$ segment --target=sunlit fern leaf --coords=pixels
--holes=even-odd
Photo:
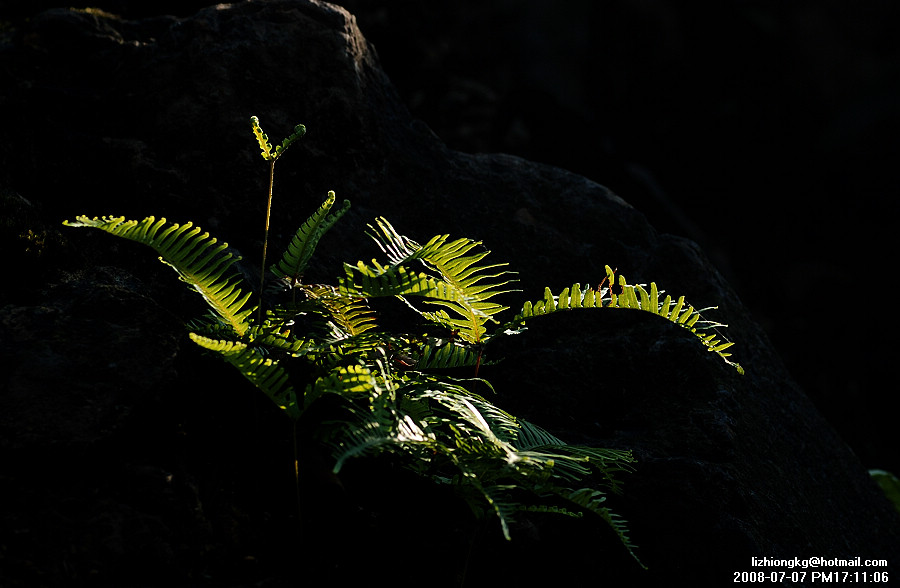
[[[140,221],[126,220],[122,217],[96,217],[78,216],[75,221],[64,221],[67,226],[96,228],[111,234],[150,246],[160,255],[160,260],[174,268],[182,279],[200,293],[214,312],[238,334],[244,334],[249,326],[249,318],[256,308],[249,304],[251,293],[245,293],[240,289],[241,279],[232,267],[239,258],[227,251],[227,243],[221,243],[190,223],[180,225],[167,222],[165,218],[148,217]]]
[[[565,444],[560,446],[548,446],[541,449],[548,452],[552,451],[565,456],[559,463],[566,467],[570,462],[577,465],[571,472],[578,472],[578,466],[587,467],[602,478],[601,484],[605,489],[617,493],[621,492],[621,483],[616,475],[623,472],[632,472],[635,460],[631,451],[618,450]]]
[[[336,200],[334,191],[329,191],[326,199],[316,212],[311,215],[300,227],[295,233],[281,259],[273,268],[273,272],[290,280],[292,284],[296,283],[305,270],[312,256],[319,241],[324,235],[349,209],[350,205],[349,201],[345,200],[341,208],[332,214],[328,214]]]
[[[457,316],[441,314],[421,313],[427,318],[443,324],[454,324],[460,337],[471,342],[479,342],[486,332],[484,324],[489,321],[495,321],[492,317],[508,307],[489,301],[494,296],[513,291],[502,287],[515,281],[511,279],[497,279],[511,274],[508,270],[490,271],[505,267],[506,263],[490,264],[481,263],[490,252],[481,248],[481,243],[465,238],[449,241],[449,235],[439,235],[432,238],[423,246],[406,237],[400,235],[386,219],[378,218],[374,226],[370,225],[370,234],[387,256],[391,267],[401,267],[415,260],[420,260],[445,288],[439,295],[425,294],[427,303],[441,306]],[[376,263],[373,271],[380,273],[387,270]]]
[[[497,322],[493,317],[509,307],[490,301],[494,297],[514,290],[502,288],[515,280],[498,278],[511,274],[507,271],[493,272],[489,270],[505,267],[506,263],[484,265],[480,263],[490,252],[486,250],[471,253],[475,248],[480,247],[481,243],[467,239],[459,239],[452,242],[435,242],[433,246],[423,248],[422,260],[440,274],[442,280],[451,284],[465,295],[459,298],[428,301],[429,303],[441,306],[446,310],[453,311],[468,325],[458,330],[461,337],[475,343],[482,339],[486,330],[484,324],[488,321]]]
[[[589,447],[580,445],[565,445],[565,451],[573,456],[586,458],[593,464],[606,470],[615,471],[634,471],[631,465],[636,461],[631,450],[623,450],[604,448]]]
[[[407,237],[400,235],[384,217],[378,217],[375,221],[375,226],[370,224],[368,234],[386,255],[389,263],[393,265],[401,265],[417,257],[417,252],[421,250],[422,246]],[[441,239],[441,235],[432,238],[432,242]]]
[[[568,483],[583,481],[591,472],[587,459],[564,454],[564,446],[550,446],[540,450],[518,451],[516,465],[523,469],[546,470],[545,477]]]
[[[295,391],[289,382],[288,374],[277,362],[265,357],[257,350],[241,342],[211,339],[191,332],[190,338],[200,346],[221,355],[224,360],[236,367],[239,372],[265,394],[291,418],[295,420],[301,415]]]
[[[684,296],[679,297],[673,304],[671,296],[667,295],[662,301],[659,300],[660,292],[655,283],[651,283],[649,292],[641,285],[629,285],[622,274],[616,275],[612,269],[606,266],[609,280],[611,284],[615,282],[619,288],[619,294],[614,293],[612,288],[604,288],[599,291],[590,288],[583,290],[578,282],[569,288],[564,288],[559,295],[554,295],[550,289],[546,288],[542,299],[534,302],[526,301],[518,314],[498,332],[519,332],[526,320],[556,312],[582,308],[618,308],[639,310],[660,316],[688,330],[696,336],[708,351],[716,353],[724,361],[743,375],[744,371],[741,365],[728,359],[731,354],[724,351],[734,344],[717,333],[700,332],[706,329],[728,326],[723,324],[705,320],[698,311],[685,302]]]

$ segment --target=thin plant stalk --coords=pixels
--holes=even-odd
[[[258,322],[262,325],[263,313],[263,294],[265,282],[267,250],[268,238],[270,224],[271,209],[273,194],[275,158],[270,160],[270,168],[267,204],[265,218],[265,226],[262,250],[262,257],[260,275],[259,300],[258,317]]]

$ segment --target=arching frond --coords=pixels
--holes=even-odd
[[[243,292],[240,287],[241,279],[232,267],[238,259],[227,250],[227,243],[221,243],[191,223],[181,225],[167,222],[165,218],[148,217],[140,221],[126,220],[122,217],[96,217],[78,216],[75,221],[64,221],[67,226],[96,228],[111,234],[150,246],[160,255],[160,260],[174,268],[182,279],[200,293],[214,312],[238,334],[243,334],[249,326],[248,319],[256,308],[248,303],[252,294]]]
[[[725,350],[734,345],[714,329],[728,325],[705,320],[697,309],[685,302],[684,295],[675,300],[668,294],[660,301],[660,292],[655,282],[651,283],[649,292],[641,285],[630,285],[620,273],[617,277],[611,267],[605,266],[611,286],[597,290],[589,287],[584,290],[578,282],[565,289],[555,296],[550,289],[546,287],[543,299],[533,302],[526,302],[520,311],[506,327],[510,330],[522,326],[527,319],[566,310],[581,308],[619,308],[640,310],[660,316],[688,330],[695,335],[708,350],[717,354],[728,364],[735,368],[741,374],[745,373],[741,365],[728,359],[732,355]]]
[[[334,191],[329,191],[326,199],[316,212],[311,215],[299,228],[295,233],[281,259],[273,268],[274,272],[296,283],[305,270],[312,256],[319,241],[325,234],[350,208],[350,202],[345,200],[341,208],[332,214],[328,214],[336,200]]]

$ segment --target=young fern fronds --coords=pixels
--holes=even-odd
[[[259,144],[262,157],[269,162],[269,176],[265,223],[260,270],[259,290],[260,302],[258,306],[258,322],[263,322],[263,310],[262,297],[265,287],[266,265],[271,212],[273,193],[275,162],[292,143],[304,135],[307,129],[301,124],[295,126],[293,133],[283,140],[282,144],[273,150],[267,135],[262,131],[257,116],[250,118],[251,129]]]
[[[341,208],[332,214],[328,214],[336,200],[334,191],[329,191],[326,199],[316,212],[307,219],[295,233],[281,259],[273,268],[276,273],[290,280],[292,287],[299,280],[306,268],[312,256],[319,241],[324,235],[349,209],[350,205],[349,201],[345,200]]]
[[[175,269],[181,279],[193,287],[203,297],[214,312],[239,335],[243,335],[249,327],[249,319],[255,308],[248,304],[252,294],[243,292],[240,287],[241,279],[232,267],[239,258],[227,251],[228,243],[221,243],[191,223],[181,225],[167,222],[165,218],[148,217],[139,221],[110,216],[90,218],[86,216],[78,216],[75,221],[64,221],[65,225],[73,227],[90,227],[152,247],[160,256],[160,260]]]
[[[304,135],[306,131],[306,127],[301,124],[296,125],[292,134],[285,138],[282,143],[273,149],[268,137],[262,130],[259,124],[259,120],[255,115],[250,118],[251,129],[260,146],[262,157],[267,161],[272,161],[277,160],[292,143]]]

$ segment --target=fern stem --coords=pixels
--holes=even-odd
[[[270,222],[271,209],[273,194],[274,174],[275,158],[270,159],[270,168],[268,192],[266,213],[265,218],[265,227],[263,244],[262,249],[262,258],[260,274],[258,321],[261,325],[263,316],[263,295],[265,280],[267,249]]]
[[[301,512],[302,508],[302,502],[300,489],[299,468],[299,462],[298,445],[297,432],[298,424],[295,420],[293,424],[293,444],[294,462],[295,486],[297,502],[297,509],[298,531],[301,535],[300,539],[302,540],[302,527],[301,520],[302,516]]]

